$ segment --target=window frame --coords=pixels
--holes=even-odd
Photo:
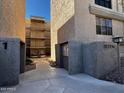
[[[109,0],[95,0],[95,4],[99,5],[106,8],[112,9],[112,0],[107,1]]]
[[[110,36],[113,35],[113,31],[112,30],[113,26],[112,28],[112,19],[102,17],[96,16],[96,34],[99,35],[106,35]],[[102,24],[102,20],[104,23],[105,24]]]
[[[62,46],[62,54],[63,56],[67,56],[68,58],[69,54],[69,52],[68,54],[69,50],[68,43],[63,43]]]

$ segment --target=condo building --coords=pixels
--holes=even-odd
[[[117,67],[117,62],[118,58],[117,51],[117,46],[112,40],[113,37],[124,36],[124,1],[122,0],[51,0],[51,58],[56,61],[58,66],[61,67],[65,68],[69,73],[70,74],[84,73],[88,74],[97,78],[100,78]],[[120,57],[124,57],[124,48],[123,44],[119,46],[120,50],[119,52],[120,56]]]
[[[26,20],[26,46],[27,46],[26,48],[27,52],[27,56],[30,57],[36,56],[37,57],[41,57],[43,55],[50,55],[50,23],[45,20],[44,18],[36,16],[32,16],[29,20]]]

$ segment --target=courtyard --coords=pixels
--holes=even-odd
[[[20,75],[20,84],[13,88],[15,88],[16,89],[14,93],[119,93],[123,93],[124,91],[124,85],[122,85],[105,81],[99,80],[92,77],[84,74],[70,75],[68,74],[66,70],[59,68],[54,68],[50,66],[46,58],[41,58],[39,59],[34,59],[34,63],[35,61],[37,65],[37,68],[35,70],[29,71],[25,73]],[[8,91],[7,93],[13,93]]]

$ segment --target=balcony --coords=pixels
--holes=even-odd
[[[32,24],[30,29],[33,30],[41,31],[45,31],[46,28],[42,26],[33,25]]]
[[[25,39],[31,39],[44,40],[50,40],[50,37],[28,37]]]

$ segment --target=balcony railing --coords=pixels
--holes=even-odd
[[[49,37],[26,37],[26,39],[34,39],[45,40],[49,40],[51,38]]]
[[[43,26],[41,26],[31,25],[31,29],[30,27],[31,30],[36,30],[45,31],[47,29]]]

